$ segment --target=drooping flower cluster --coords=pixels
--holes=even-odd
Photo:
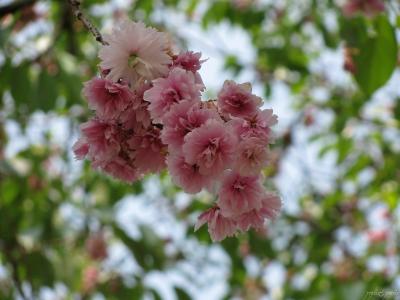
[[[239,84],[226,80],[216,100],[201,101],[201,95],[205,88],[199,72],[203,61],[200,53],[184,52],[173,56],[166,35],[140,23],[124,21],[114,30],[112,35],[105,37],[107,44],[99,51],[101,76],[93,78],[84,85],[83,93],[95,115],[92,119],[81,125],[81,136],[72,149],[78,159],[88,158],[94,167],[126,182],[134,182],[149,173],[158,172],[167,168],[174,182],[188,193],[197,193],[204,189],[218,194],[218,199],[212,208],[200,215],[196,229],[207,222],[211,238],[216,242],[241,231],[263,227],[265,219],[274,218],[280,209],[281,204],[280,197],[264,189],[262,171],[268,164],[269,155],[268,146],[272,141],[271,128],[278,120],[271,109],[261,109],[262,100],[253,94],[250,83]]]

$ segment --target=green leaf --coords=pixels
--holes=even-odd
[[[396,66],[397,60],[397,45],[396,41],[395,30],[390,23],[386,16],[380,15],[373,20],[370,26],[360,19],[352,20],[347,31],[346,36],[348,44],[353,50],[353,57],[356,67],[355,78],[362,91],[368,96],[372,95],[376,90],[384,85],[390,78]]]
[[[19,192],[17,183],[14,178],[7,178],[2,181],[0,181],[0,189],[2,192],[0,195],[0,207],[5,206],[3,205],[8,205],[15,200]]]
[[[57,80],[45,71],[43,70],[40,74],[38,79],[36,92],[36,96],[31,106],[34,109],[40,109],[46,112],[54,108],[58,94],[57,84]]]
[[[336,144],[337,149],[338,153],[337,162],[339,164],[343,162],[347,157],[350,153],[353,148],[353,140],[342,136],[340,136]]]
[[[27,254],[23,256],[20,262],[21,269],[20,271],[27,281],[28,279],[32,285],[34,289],[39,289],[40,287],[47,286],[51,287],[54,283],[55,277],[54,271],[51,263],[45,255],[39,251],[35,251]]]
[[[25,64],[18,65],[20,66],[11,67],[11,70],[9,74],[9,78],[11,93],[15,101],[17,106],[21,104],[28,104],[32,99],[32,83],[29,74],[29,66]]]

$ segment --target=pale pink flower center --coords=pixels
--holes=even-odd
[[[167,88],[163,93],[164,98],[170,103],[178,103],[181,98],[180,94],[174,89],[172,88]]]
[[[235,181],[234,185],[233,183],[233,189],[236,191],[234,192],[241,193],[245,188],[247,186],[240,181]]]
[[[220,138],[213,138],[212,140],[211,138],[206,148],[201,154],[201,159],[205,161],[205,164],[207,168],[211,167],[213,164],[215,160],[216,154],[219,148],[220,140]]]
[[[185,133],[189,133],[192,129],[194,129],[192,125],[191,125],[189,121],[184,118],[179,118],[179,123],[182,129],[183,128],[185,132]]]
[[[244,105],[243,104],[247,102],[246,96],[241,94],[237,94],[237,95],[232,96],[228,98],[227,103],[231,106],[235,107],[236,108],[240,108]]]

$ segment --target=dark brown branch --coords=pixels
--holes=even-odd
[[[15,1],[8,4],[0,7],[0,18],[8,14],[10,14],[14,13],[23,8],[30,5],[34,4],[37,0],[22,0],[18,1]]]
[[[69,3],[74,14],[77,19],[81,21],[88,31],[95,37],[96,41],[97,41],[103,45],[108,45],[108,43],[104,40],[102,36],[98,30],[85,15],[80,8],[80,4],[81,4],[80,0],[67,0]]]

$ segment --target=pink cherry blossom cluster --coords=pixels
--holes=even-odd
[[[262,170],[268,165],[269,153],[268,146],[272,141],[271,126],[278,122],[271,109],[261,109],[262,100],[253,94],[250,83],[238,84],[232,81],[225,82],[216,100],[201,101],[201,96],[205,86],[198,72],[203,62],[200,53],[188,52],[173,55],[166,35],[140,23],[125,21],[117,26],[111,35],[105,37],[107,44],[99,51],[101,76],[93,78],[84,85],[83,93],[95,115],[92,119],[81,125],[81,136],[72,149],[78,159],[89,158],[92,166],[126,182],[134,182],[149,173],[158,172],[167,168],[174,182],[188,193],[196,193],[204,189],[218,194],[218,199],[213,207],[200,216],[195,229],[208,222],[209,233],[214,241],[219,241],[240,231],[263,227],[266,218],[274,218],[280,209],[281,202],[278,196],[267,191],[263,186]]]

